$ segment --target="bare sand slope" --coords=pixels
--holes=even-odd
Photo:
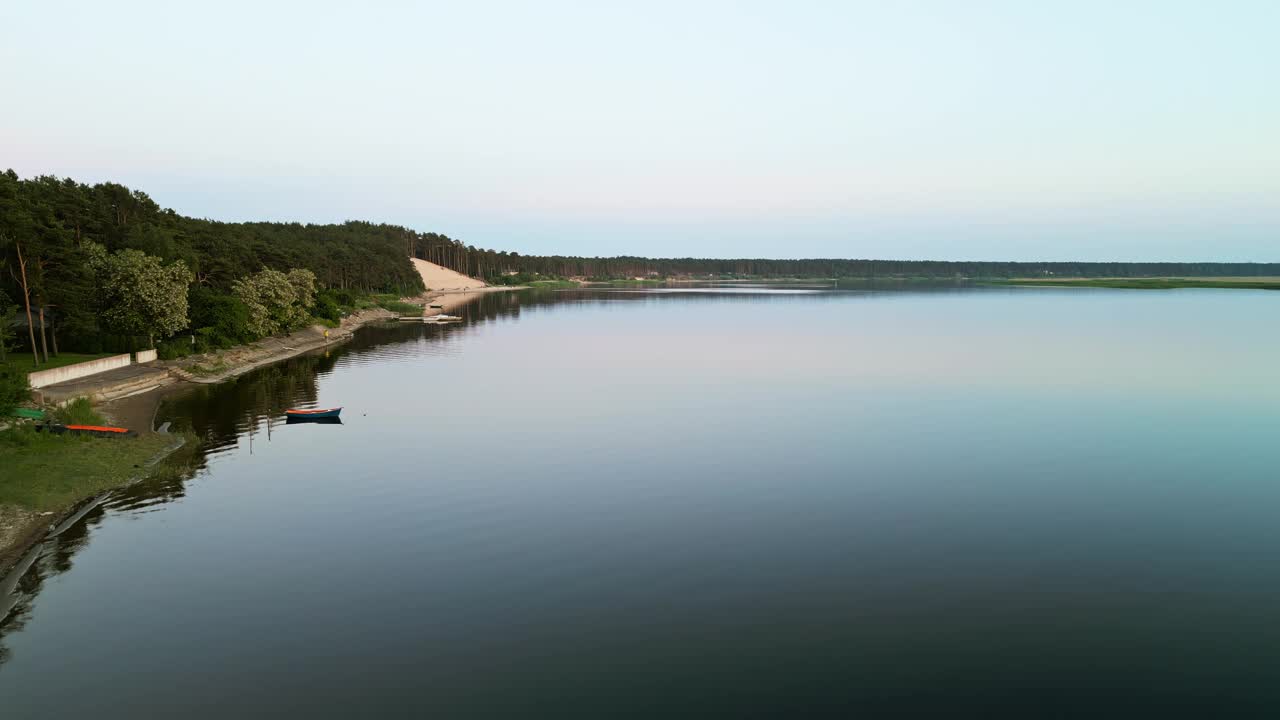
[[[429,291],[474,289],[486,287],[486,283],[462,274],[431,262],[415,258],[410,258],[413,264],[420,274],[424,284]]]

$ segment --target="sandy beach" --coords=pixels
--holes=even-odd
[[[416,258],[409,258],[420,275],[427,293],[451,292],[474,290],[491,287],[484,282],[462,274],[434,263]]]

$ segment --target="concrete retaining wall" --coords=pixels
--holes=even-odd
[[[115,369],[129,366],[132,362],[130,354],[122,354],[52,369],[34,372],[28,375],[29,384],[33,388],[39,388],[58,383],[80,378]]]
[[[157,350],[153,349],[140,351],[135,354],[137,363],[144,363],[154,361],[157,359]]]

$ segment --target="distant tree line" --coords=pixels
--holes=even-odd
[[[847,259],[741,259],[609,257],[536,256],[471,249],[471,267],[477,271],[493,270],[484,274],[487,279],[497,279],[508,273],[562,277],[609,279],[638,277],[881,278],[952,278],[991,279],[1025,277],[1092,277],[1259,276],[1280,275],[1280,263],[1239,263],[1079,262],[990,262]]]
[[[135,338],[191,334],[199,347],[223,347],[287,329],[313,315],[332,321],[363,296],[375,293],[406,296],[424,289],[408,257],[423,258],[470,276],[508,284],[543,278],[723,277],[898,278],[1123,277],[1280,275],[1280,264],[1227,263],[948,262],[847,259],[741,259],[539,256],[477,248],[440,234],[419,232],[400,226],[356,221],[323,225],[292,223],[228,223],[186,217],[162,208],[142,192],[113,183],[90,185],[46,175],[24,180],[11,170],[0,174],[0,358],[22,343],[37,358],[62,349],[93,352],[126,350]]]

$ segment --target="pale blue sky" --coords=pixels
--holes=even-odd
[[[0,162],[25,176],[50,173],[91,182],[116,179],[185,214],[228,220],[387,221],[448,234],[475,245],[533,253],[980,259],[1280,260],[1280,2],[1086,2],[466,2],[75,2],[40,0],[0,5]]]

